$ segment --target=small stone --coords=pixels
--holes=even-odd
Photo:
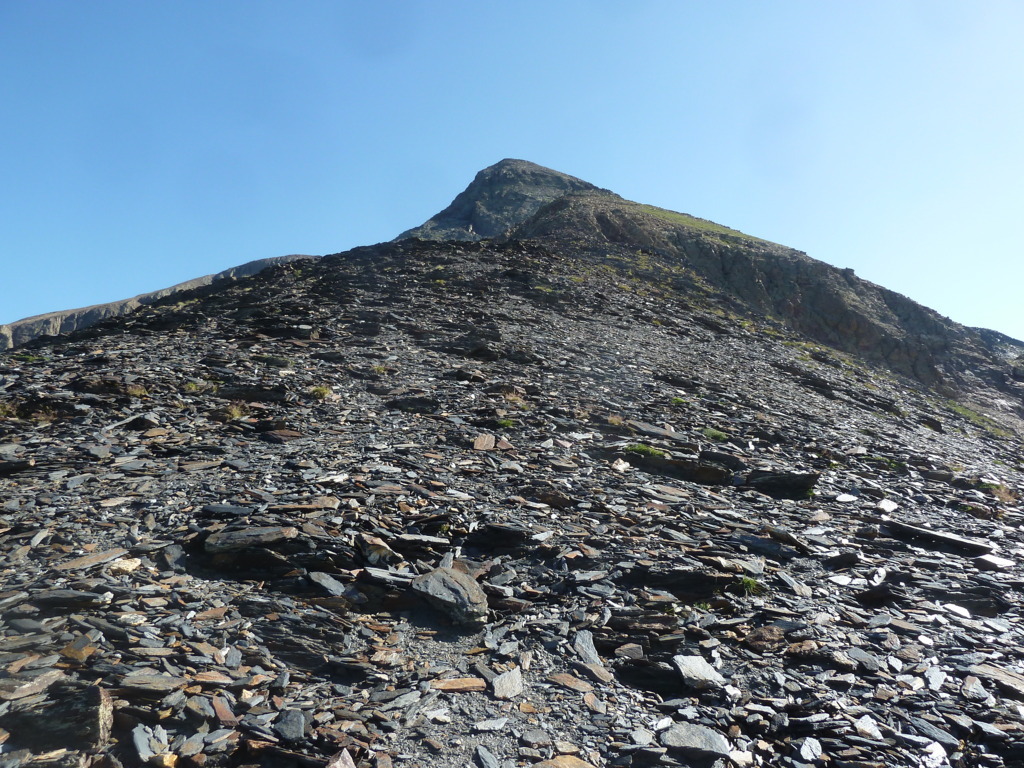
[[[552,745],[552,738],[548,732],[537,728],[531,728],[523,732],[519,737],[520,743],[530,748],[536,749],[542,747]]]
[[[814,762],[823,755],[823,749],[821,743],[816,739],[812,737],[806,737],[799,743],[798,752],[801,759],[808,762]]]
[[[522,675],[518,667],[512,669],[497,676],[491,681],[492,688],[495,698],[502,700],[508,700],[516,697],[522,694],[524,690],[524,685]]]
[[[503,730],[508,722],[509,718],[504,717],[479,721],[473,724],[474,731],[481,732],[491,732]]]
[[[212,554],[227,552],[259,546],[265,546],[284,540],[295,538],[298,534],[298,530],[293,527],[276,527],[259,527],[239,530],[223,531],[211,535],[205,542],[205,550]]]
[[[475,752],[475,758],[477,765],[481,768],[500,768],[500,762],[490,750],[483,745],[477,745]]]
[[[309,723],[306,715],[302,710],[294,709],[289,709],[281,713],[273,724],[273,729],[276,734],[286,741],[291,742],[297,742],[303,740]]]
[[[759,653],[763,653],[780,649],[785,643],[785,634],[783,628],[773,625],[769,625],[757,628],[748,633],[744,639],[743,643],[753,650]]]
[[[495,436],[491,434],[482,434],[477,436],[474,440],[473,449],[479,451],[489,451],[494,450],[496,442]]]
[[[532,768],[595,768],[592,764],[577,757],[572,755],[559,755],[547,760],[533,764]]]
[[[578,692],[587,693],[593,690],[592,685],[572,675],[565,673],[557,673],[549,676],[546,680]]]
[[[573,643],[573,647],[584,663],[598,665],[604,664],[594,645],[593,636],[591,632],[587,630],[581,630],[576,633]]]
[[[882,740],[883,736],[876,723],[869,715],[865,715],[855,721],[854,726],[860,736],[867,738],[878,740]]]

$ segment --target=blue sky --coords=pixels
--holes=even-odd
[[[0,321],[124,298],[258,258],[295,253],[325,254],[389,239],[443,208],[482,168],[508,156],[522,158],[572,174],[627,197],[710,219],[795,248],[909,296],[958,321],[1023,337],[1021,238],[1015,229],[1024,201],[1024,5],[1017,1],[860,0],[856,3],[650,0],[564,0],[540,2],[332,2],[49,0],[45,3],[0,0]]]

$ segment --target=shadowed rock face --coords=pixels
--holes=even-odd
[[[80,308],[42,314],[19,320],[9,324],[0,324],[0,350],[22,345],[38,337],[65,334],[84,329],[104,320],[130,313],[141,307],[174,294],[202,287],[223,280],[232,280],[255,274],[269,267],[296,260],[314,258],[306,255],[291,255],[256,260],[213,274],[193,279],[158,291],[142,294],[128,299]]]

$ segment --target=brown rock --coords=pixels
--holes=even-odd
[[[559,755],[550,759],[534,764],[533,768],[595,768],[592,764],[572,755]]]
[[[463,678],[435,679],[431,683],[431,689],[449,692],[481,692],[487,690],[487,682],[484,678],[467,677]]]
[[[238,550],[258,546],[262,546],[293,538],[298,535],[298,530],[293,527],[275,527],[262,527],[218,532],[210,536],[205,543],[206,551],[212,554]]]
[[[743,642],[750,648],[759,653],[763,653],[780,649],[785,643],[785,638],[784,631],[779,627],[772,625],[768,625],[755,629],[746,635]]]
[[[556,673],[548,677],[547,680],[567,688],[583,693],[587,693],[593,691],[593,686],[585,681],[570,674],[564,673]]]

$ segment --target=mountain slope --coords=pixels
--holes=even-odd
[[[39,339],[0,359],[0,555],[6,585],[0,596],[0,716],[6,765],[143,765],[295,767],[533,765],[539,768],[770,766],[1018,766],[1024,758],[1020,670],[1024,664],[1023,445],[1008,414],[991,417],[772,324],[739,317],[694,273],[651,253],[602,257],[537,240],[467,242],[403,240],[270,269],[243,280],[196,289],[62,338]]]
[[[314,258],[306,255],[289,255],[255,260],[217,273],[197,278],[160,290],[143,294],[124,300],[81,308],[47,313],[26,318],[7,324],[0,324],[0,351],[24,344],[39,336],[64,334],[86,328],[102,320],[127,314],[142,306],[174,294],[190,290],[224,280],[232,280],[251,275],[271,266],[299,259]]]
[[[402,235],[438,239],[470,239],[466,212],[481,211],[501,222],[487,230],[505,239],[536,239],[577,255],[632,259],[639,249],[662,260],[665,269],[691,272],[737,314],[776,319],[811,339],[887,366],[900,373],[949,392],[983,382],[1019,399],[1024,394],[1018,369],[1009,360],[1024,353],[1024,342],[962,326],[902,295],[857,277],[852,270],[836,268],[799,252],[702,219],[629,201],[584,183],[569,188],[567,177],[517,161],[504,161],[482,172],[448,209],[425,224]],[[502,206],[507,196],[530,203]],[[537,182],[537,194],[523,194]]]

